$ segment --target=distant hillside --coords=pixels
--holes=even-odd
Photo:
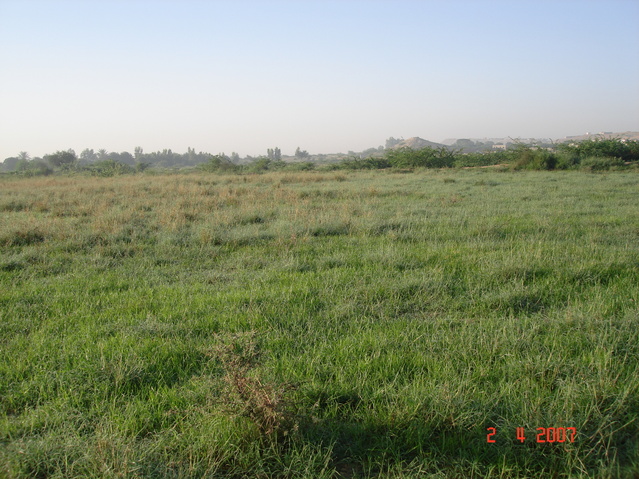
[[[600,138],[616,138],[632,140],[639,140],[639,132],[626,131],[628,132],[610,132],[588,133],[582,135],[570,136],[555,140],[557,142],[577,141],[581,141],[589,139]]]
[[[480,145],[486,145],[490,146],[494,144],[503,144],[520,142],[521,143],[548,143],[554,141],[549,138],[532,138],[510,137],[486,137],[484,138],[449,138],[442,141],[443,144],[449,146],[456,146],[458,147],[467,145],[470,142]]]
[[[625,131],[627,132],[608,132],[588,133],[580,135],[568,136],[556,139],[542,138],[513,138],[509,137],[505,138],[500,137],[486,138],[470,138],[464,141],[470,140],[475,143],[490,143],[490,144],[501,143],[505,144],[514,142],[531,143],[538,143],[575,141],[579,141],[596,138],[615,138],[639,140],[639,132]],[[449,138],[442,141],[442,144],[450,146],[454,145],[460,140],[456,138]]]
[[[427,147],[436,148],[446,146],[440,143],[430,142],[432,141],[425,140],[419,137],[412,137],[401,141],[392,147],[394,149],[405,148],[405,147],[413,149],[422,149]]]

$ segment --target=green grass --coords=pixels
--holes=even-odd
[[[639,472],[639,180],[637,173],[515,172],[475,170],[405,172],[381,171],[338,173],[305,172],[239,176],[203,174],[106,178],[60,177],[1,181],[0,197],[0,476],[9,478],[130,477],[520,477],[636,477]],[[575,443],[537,444],[538,427],[576,427]],[[487,427],[496,427],[496,444],[487,443]],[[527,441],[516,441],[516,427],[525,427]]]

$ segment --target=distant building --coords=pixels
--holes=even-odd
[[[498,150],[504,150],[506,149],[506,145],[499,143],[497,144],[492,145],[492,148]]]

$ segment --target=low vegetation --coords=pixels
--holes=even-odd
[[[430,146],[418,149],[408,147],[367,150],[368,154],[353,155],[333,161],[321,160],[327,155],[319,155],[316,161],[310,161],[308,152],[297,150],[293,161],[283,161],[280,149],[268,149],[268,155],[256,158],[248,157],[242,161],[235,152],[230,157],[223,154],[213,155],[201,152],[196,154],[190,147],[183,156],[169,150],[146,154],[138,147],[134,156],[128,153],[109,153],[102,149],[97,155],[91,150],[84,150],[78,158],[73,150],[59,151],[42,158],[30,159],[26,152],[21,152],[19,157],[5,159],[0,171],[22,176],[45,176],[53,174],[77,174],[99,176],[113,176],[136,173],[152,168],[157,172],[163,172],[196,168],[208,172],[248,174],[272,171],[349,170],[480,167],[485,166],[504,166],[514,169],[543,170],[553,170],[584,169],[590,172],[639,166],[639,141],[614,138],[593,138],[577,143],[561,143],[553,147],[543,147],[519,143],[507,150],[493,150],[466,152],[462,149],[441,146],[436,148]]]
[[[548,165],[547,153],[532,151],[530,160],[497,169],[422,169],[417,163],[365,171],[264,171],[260,174],[192,173],[167,175],[147,172],[111,177],[80,175],[0,178],[0,474],[8,478],[164,477],[361,478],[375,477],[630,478],[639,475],[639,178],[636,169],[592,174],[576,171],[526,171],[530,162]],[[574,438],[551,435],[548,428],[575,428]],[[432,161],[449,161],[446,151],[433,154]],[[517,439],[517,428],[524,428],[524,442]]]

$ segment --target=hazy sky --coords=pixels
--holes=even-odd
[[[0,0],[0,160],[26,150],[34,157],[67,148],[133,152],[136,145],[148,152],[169,148],[181,153],[189,147],[214,153],[265,154],[267,148],[279,146],[284,154],[292,154],[297,146],[314,153],[357,151],[383,144],[386,138],[419,136],[436,142],[448,138],[512,137],[560,137],[588,132],[639,130],[639,0],[533,0],[329,1],[81,0]]]

